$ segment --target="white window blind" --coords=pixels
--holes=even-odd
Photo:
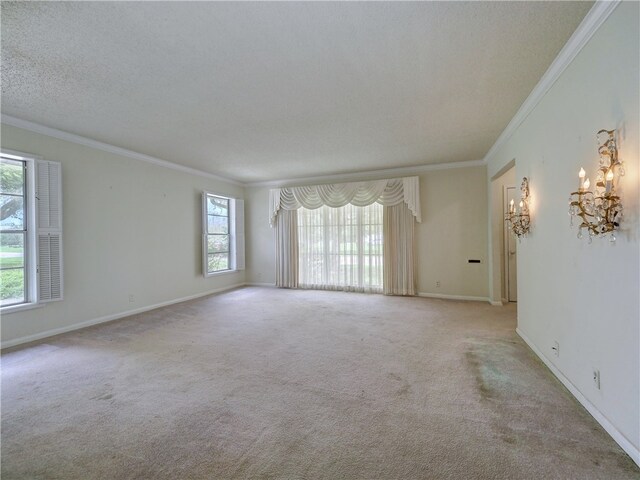
[[[36,193],[35,191],[37,218],[37,247],[38,299],[41,303],[63,299],[63,274],[62,217],[61,164],[57,162],[36,160]]]

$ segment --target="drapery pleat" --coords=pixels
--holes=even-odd
[[[279,210],[296,210],[302,207],[309,209],[317,209],[324,205],[335,208],[350,204],[361,207],[370,205],[376,202],[384,206],[390,206],[405,203],[419,223],[421,219],[418,177],[405,177],[405,178],[370,181],[295,187],[287,187],[270,190],[269,209],[269,219],[271,226],[275,226]]]
[[[384,293],[388,295],[416,295],[417,273],[415,247],[415,221],[412,213],[405,203],[392,206],[385,206],[383,216],[384,246]]]
[[[275,240],[276,252],[276,286],[286,288],[298,288],[298,222],[296,210],[283,210],[278,215],[277,219]]]

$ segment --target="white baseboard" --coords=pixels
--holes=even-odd
[[[248,286],[268,287],[276,288],[274,287],[276,287],[275,283],[268,283],[250,282],[246,282],[245,285]]]
[[[3,349],[30,342],[72,331],[103,323],[115,320],[170,305],[187,301],[240,287],[245,285],[243,282],[229,286],[223,287],[197,294],[179,298],[139,308],[97,318],[66,326],[41,332],[35,334],[1,342],[0,349]]]
[[[517,333],[531,349],[543,362],[560,381],[594,418],[632,459],[637,464],[640,466],[640,450],[629,441],[572,383],[553,364],[533,343],[519,328],[515,328]]]
[[[487,297],[468,296],[460,295],[439,294],[422,292],[417,292],[417,296],[422,297],[433,298],[454,300],[475,301],[489,302],[491,300]]]
[[[493,306],[503,306],[506,304],[502,301],[490,301],[489,303]]]

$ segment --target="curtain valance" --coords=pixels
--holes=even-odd
[[[269,207],[269,220],[272,227],[276,225],[276,220],[279,210],[296,210],[302,207],[309,209],[317,209],[324,205],[336,208],[351,204],[357,206],[366,206],[376,202],[386,206],[392,206],[404,202],[418,222],[421,222],[419,186],[419,178],[415,176],[394,179],[309,186],[276,188],[270,190]]]

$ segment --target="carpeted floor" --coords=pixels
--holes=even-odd
[[[344,293],[245,288],[169,307],[49,339],[2,354],[2,479],[241,479],[639,479],[640,470],[515,335],[515,307],[498,308],[482,303]]]

